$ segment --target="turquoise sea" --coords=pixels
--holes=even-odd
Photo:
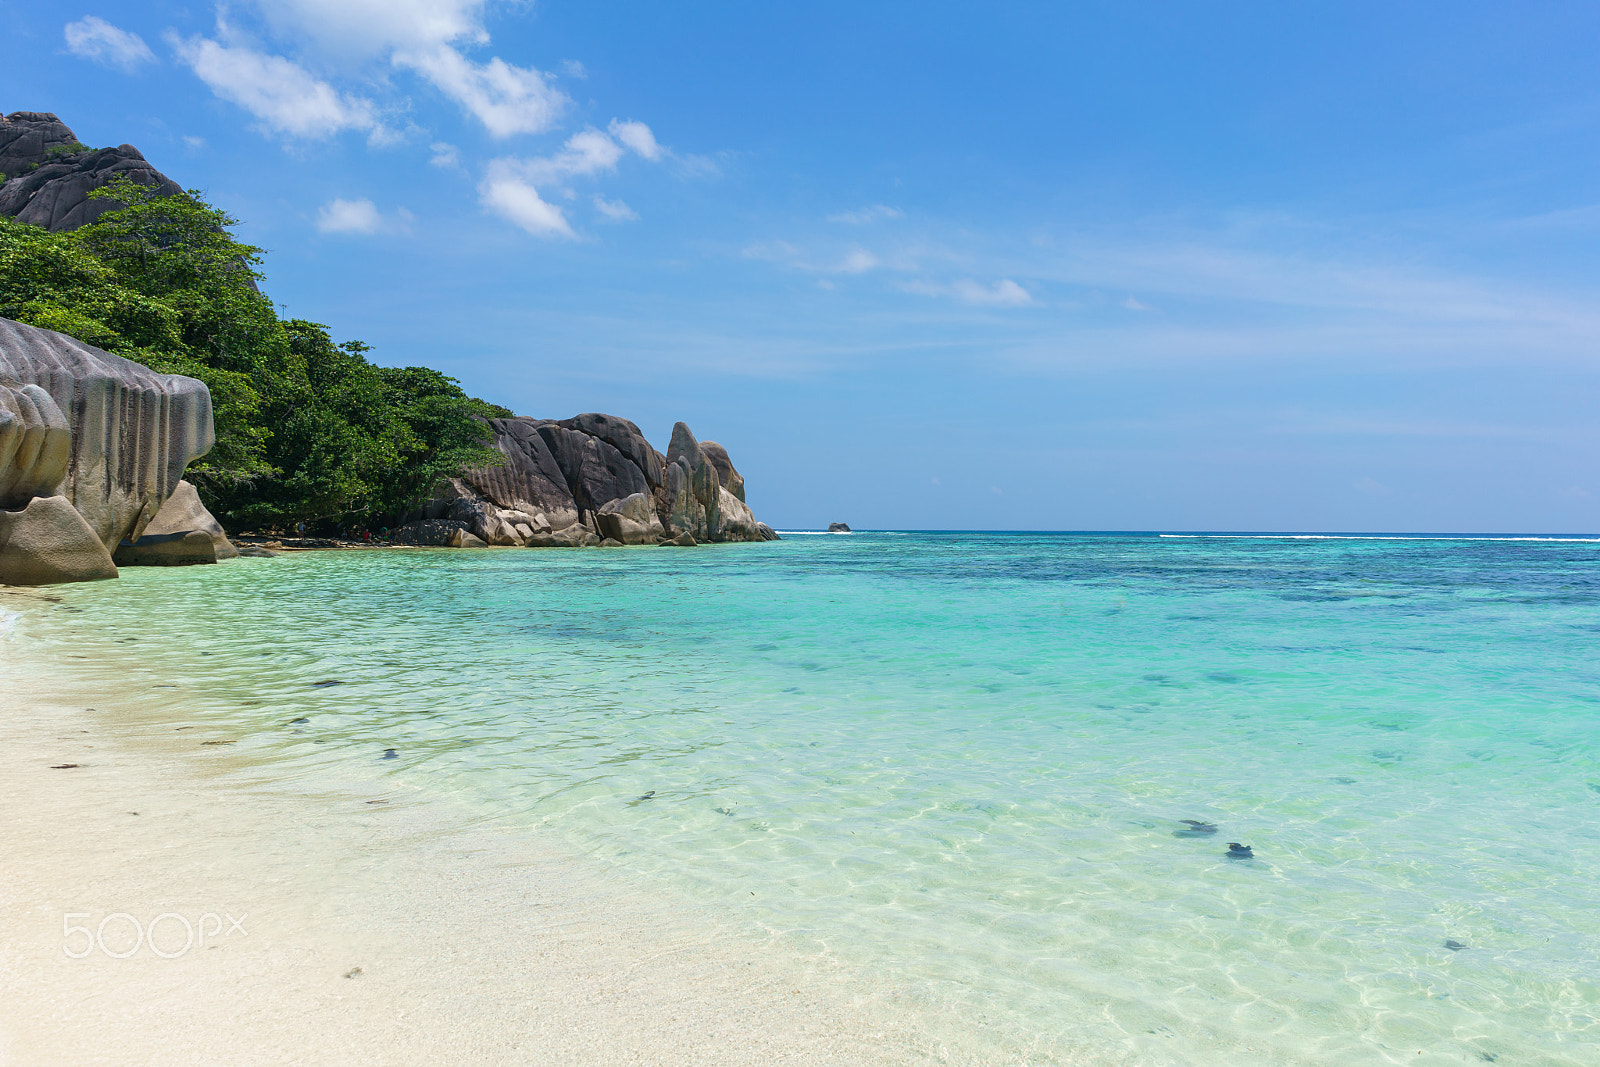
[[[118,582],[51,590],[63,602],[31,628],[103,666],[138,664],[182,689],[185,713],[239,737],[287,775],[339,762],[556,833],[587,854],[899,986],[1014,1062],[1165,1064],[1600,1064],[1600,540],[881,532],[688,549],[314,552],[186,570],[128,569]],[[1254,859],[1226,857],[1228,841],[1251,845]]]

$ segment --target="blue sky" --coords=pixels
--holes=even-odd
[[[730,449],[758,515],[775,525],[925,528],[1600,531],[1600,137],[1600,7],[1581,4],[1395,3],[486,3],[475,0],[312,0],[70,5],[0,1],[0,110],[54,110],[90,145],[133,143],[158,167],[243,219],[242,236],[269,249],[266,289],[287,311],[371,344],[380,363],[434,365],[518,413],[556,417],[595,409],[633,418],[661,448],[678,418]]]

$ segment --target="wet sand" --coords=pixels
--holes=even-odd
[[[181,693],[92,691],[27,632],[28,596],[7,592],[0,610],[22,611],[22,622],[0,640],[5,712],[0,718],[0,814],[5,862],[0,869],[0,1063],[21,1067],[37,1064],[896,1064],[973,1062],[938,1039],[896,995],[780,943],[764,945],[747,931],[571,854],[536,834],[472,821],[443,802],[336,781],[279,781],[185,719]]]

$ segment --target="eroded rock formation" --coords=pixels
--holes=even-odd
[[[118,566],[139,565],[180,565],[213,563],[238,556],[239,552],[227,537],[221,526],[203,505],[194,487],[186,481],[179,481],[175,489],[137,539],[122,542],[116,547],[113,558]]]
[[[54,332],[0,318],[0,583],[31,584],[116,577],[113,552],[121,563],[213,562],[233,554],[233,548],[182,476],[189,462],[208,451],[213,441],[210,395],[201,381],[159,373]]]
[[[113,148],[90,149],[79,144],[76,135],[52,113],[16,111],[0,119],[0,174],[6,178],[0,186],[0,214],[55,232],[77,228],[116,206],[115,201],[89,199],[89,192],[118,177],[160,189],[165,195],[182,191],[179,186],[146,161],[138,149],[126,144]]]
[[[64,415],[70,432],[70,452],[60,489],[108,549],[137,538],[177,487],[189,462],[207,453],[214,441],[210,395],[203,383],[187,377],[161,374],[58,333],[0,318],[0,380],[39,387]]]
[[[634,423],[614,416],[589,413],[561,421],[521,417],[490,420],[495,447],[507,457],[502,466],[473,471],[444,483],[395,535],[411,543],[441,543],[446,536],[435,523],[450,523],[494,546],[573,547],[610,542],[624,545],[775,540],[777,534],[754,518],[744,500],[744,482],[723,448],[713,442],[699,443],[685,424],[676,424],[666,457],[655,450]]]

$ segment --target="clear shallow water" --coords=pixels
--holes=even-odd
[[[957,534],[854,535],[692,550],[309,553],[189,570],[128,569],[120,582],[52,590],[63,601],[29,629],[99,663],[138,665],[183,691],[185,706],[291,769],[358,760],[406,783],[551,827],[588,852],[898,980],[1037,1062],[1596,1064],[1600,1048],[1600,544],[1583,541],[1386,540]],[[1181,836],[1184,818],[1217,823],[1215,836]],[[1254,861],[1225,859],[1226,841],[1251,843]]]

